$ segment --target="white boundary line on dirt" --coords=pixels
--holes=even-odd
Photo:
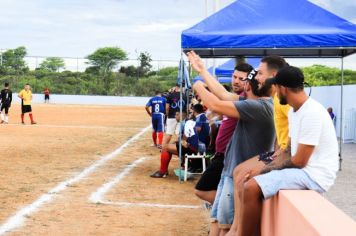
[[[96,170],[99,167],[108,161],[112,159],[122,152],[129,144],[135,141],[149,129],[152,127],[148,126],[132,137],[128,140],[122,145],[114,151],[108,154],[95,162],[91,165],[75,176],[58,184],[57,186],[51,189],[46,193],[40,196],[37,200],[30,204],[24,207],[18,211],[12,216],[6,220],[7,221],[0,226],[0,235],[2,235],[21,226],[24,222],[26,218],[33,213],[40,207],[46,203],[50,202],[55,196],[64,190],[69,186],[79,181]]]
[[[90,202],[98,204],[103,204],[123,206],[132,206],[147,207],[168,208],[199,209],[203,207],[199,205],[191,205],[169,204],[158,204],[154,203],[134,202],[116,202],[108,201],[104,199],[104,195],[112,188],[117,184],[135,167],[146,159],[147,158],[143,157],[141,158],[136,160],[125,168],[116,176],[110,181],[104,184],[99,188],[98,188],[96,192],[92,193],[89,199]]]
[[[142,129],[138,127],[118,127],[100,126],[89,126],[77,125],[79,126],[73,125],[54,125],[38,124],[34,125],[28,124],[24,125],[20,124],[8,124],[2,126],[14,126],[33,127],[39,127],[58,128],[74,128],[93,129],[103,129],[118,130],[137,129]]]

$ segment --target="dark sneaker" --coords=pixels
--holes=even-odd
[[[156,171],[156,172],[150,175],[150,177],[155,178],[166,178],[168,175],[168,173],[161,173],[160,171]]]
[[[23,125],[25,125],[25,122],[20,123]]]
[[[38,124],[34,121],[31,122],[32,125],[36,124]]]
[[[159,143],[156,147],[161,150],[162,149],[162,145],[159,145]]]

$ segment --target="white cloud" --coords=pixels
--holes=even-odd
[[[205,18],[205,0],[153,0],[149,1],[141,0],[63,0],[59,1],[37,0],[0,0],[1,15],[0,22],[0,48],[14,48],[22,45],[26,46],[30,55],[84,57],[100,47],[109,46],[118,46],[129,52],[129,57],[133,58],[137,56],[134,50],[150,52],[154,59],[178,60],[180,56],[180,41],[181,31],[194,25]],[[339,15],[356,23],[355,15],[356,9],[356,1],[334,0],[310,0]],[[220,9],[234,1],[232,0],[220,0]],[[211,14],[214,0],[209,0],[208,9]]]

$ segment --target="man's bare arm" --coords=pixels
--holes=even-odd
[[[260,174],[264,174],[269,172],[273,170],[279,170],[289,168],[304,168],[307,164],[314,150],[315,146],[302,144],[298,145],[297,153],[293,156],[291,156],[291,152],[290,145],[283,153],[282,151],[281,156],[278,156],[276,160],[271,163],[267,165],[261,170]]]
[[[222,101],[213,94],[206,89],[201,81],[197,81],[193,86],[193,88],[199,96],[203,102],[205,106],[209,108],[212,111],[219,114],[225,115],[229,117],[239,119],[240,115],[238,111],[232,101]]]
[[[151,112],[148,106],[145,106],[145,109],[149,116],[153,116],[151,114]]]

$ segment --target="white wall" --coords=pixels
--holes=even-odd
[[[131,97],[109,96],[97,96],[75,95],[62,95],[50,94],[50,103],[61,104],[68,104],[91,105],[121,105],[140,106],[144,106],[148,101],[150,97]],[[33,103],[44,103],[44,94],[33,94]],[[17,97],[17,93],[13,93],[13,103],[21,103],[20,99]]]
[[[311,97],[320,102],[325,108],[332,107],[333,111],[337,118],[336,121],[336,128],[338,136],[340,135],[341,107],[341,86],[324,86],[322,87],[312,87]],[[345,116],[346,111],[352,108],[356,108],[356,85],[345,85],[343,88],[343,109],[344,111],[343,120],[350,118]],[[309,93],[309,88],[306,88],[306,92]],[[343,125],[345,127],[345,121]],[[356,128],[356,123],[355,126]]]

